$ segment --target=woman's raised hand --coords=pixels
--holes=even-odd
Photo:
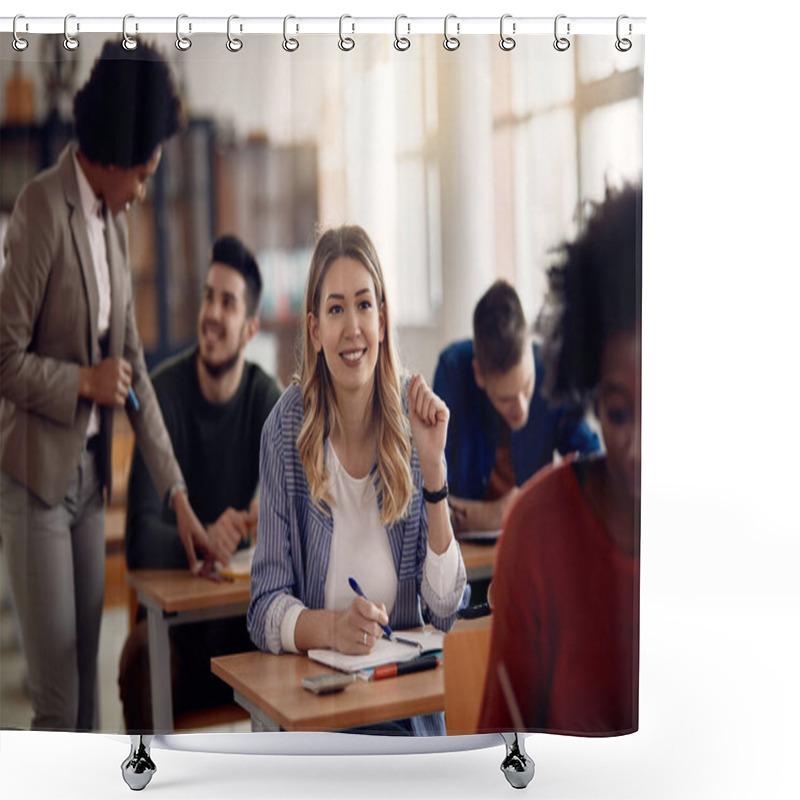
[[[443,474],[443,462],[449,416],[449,410],[444,402],[432,390],[421,375],[415,374],[411,379],[408,390],[409,417],[412,435],[420,460],[423,478],[430,476],[435,483],[438,475]]]

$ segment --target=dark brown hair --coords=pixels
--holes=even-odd
[[[523,310],[518,296],[514,288],[504,280],[497,280],[481,298],[476,306],[473,316],[473,342],[474,354],[481,372],[485,375],[489,375],[507,372],[521,362],[525,348],[529,346],[529,333]]]
[[[211,262],[225,265],[238,272],[244,278],[246,289],[245,296],[247,316],[252,318],[257,315],[262,289],[262,280],[256,259],[253,255],[237,237],[232,235],[224,235],[215,240],[212,247]]]

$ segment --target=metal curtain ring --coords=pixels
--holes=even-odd
[[[288,37],[287,30],[289,20],[297,19],[291,15],[284,16],[283,27],[283,41],[282,46],[285,51],[289,52],[293,52],[297,50],[299,46],[299,40],[293,37]],[[296,30],[299,28],[296,25]]]
[[[402,19],[407,19],[407,15],[401,14],[395,18],[394,34],[395,36],[394,45],[395,49],[402,52],[408,50],[411,45],[411,40],[407,37],[399,37],[399,21]],[[408,34],[410,34],[410,23],[407,23]]]
[[[339,20],[339,39],[338,46],[343,51],[351,51],[355,46],[355,41],[350,37],[343,37],[343,23],[345,19],[353,19],[349,14],[343,14]],[[352,22],[352,32],[355,32],[355,24]]]
[[[501,50],[508,51],[513,50],[516,45],[515,39],[511,36],[505,35],[504,28],[505,20],[513,18],[511,14],[504,14],[500,20],[500,37],[499,46]],[[512,32],[516,34],[516,24],[512,22]]]
[[[180,28],[181,19],[189,18],[187,14],[179,14],[176,19],[176,38],[175,45],[178,50],[183,51],[187,51],[192,45],[192,40],[181,33]],[[191,23],[189,23],[189,30],[191,33]]]
[[[243,46],[242,40],[232,36],[231,29],[231,24],[234,19],[239,19],[238,15],[232,15],[228,17],[227,26],[227,38],[226,47],[231,52],[237,52],[241,50]],[[241,32],[241,25],[240,30]]]
[[[25,19],[24,15],[19,14],[14,16],[12,29],[13,33],[13,40],[12,44],[15,50],[21,52],[27,49],[29,45],[28,40],[21,38],[17,32],[17,24],[19,19]],[[26,24],[26,31],[27,29],[27,22]]]
[[[570,41],[565,37],[559,37],[558,28],[559,20],[566,19],[566,15],[560,14],[555,17],[554,26],[554,34],[555,40],[553,44],[554,48],[560,52],[563,52],[569,49],[570,45]],[[570,23],[567,21],[566,32],[568,35],[570,31]]]
[[[14,49],[21,53],[23,50],[27,50],[29,43],[27,39],[23,39],[17,32],[17,20],[26,18],[24,14],[17,14],[14,18],[14,23],[11,30],[14,32],[14,40],[10,43],[13,45]],[[25,30],[29,29],[27,21],[25,24]]]
[[[135,19],[135,16],[131,14],[126,14],[123,19],[122,34],[123,32],[122,47],[127,50],[132,51],[138,47],[138,40],[129,36],[127,32],[127,21],[130,19]],[[136,26],[136,30],[138,30],[138,23]]]
[[[449,36],[448,31],[449,19],[457,19],[456,14],[449,14],[445,17],[444,24],[444,34],[443,47],[447,50],[452,52],[458,49],[460,45],[460,40],[455,36]],[[460,33],[460,23],[456,22],[456,33]]]
[[[621,15],[617,17],[616,24],[616,37],[615,48],[621,52],[626,52],[630,50],[632,46],[631,40],[627,38],[621,38],[620,33],[620,24],[623,19],[628,19],[628,15]],[[628,22],[628,33],[630,34],[632,30],[631,24]]]
[[[64,36],[63,47],[69,51],[73,51],[77,49],[80,43],[77,38],[70,35],[68,29],[68,23],[70,19],[76,18],[76,14],[66,14],[64,21]],[[76,30],[79,30],[79,23],[76,23]]]

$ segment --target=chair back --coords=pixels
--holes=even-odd
[[[491,615],[473,620],[459,620],[451,631],[444,636],[443,651],[445,692],[445,722],[448,735],[476,733],[488,663],[491,634]]]

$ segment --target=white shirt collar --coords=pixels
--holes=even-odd
[[[81,205],[87,220],[98,218],[102,220],[103,216],[103,205],[102,200],[95,195],[83,170],[77,158],[77,147],[72,150],[72,157],[75,169],[77,180]]]

